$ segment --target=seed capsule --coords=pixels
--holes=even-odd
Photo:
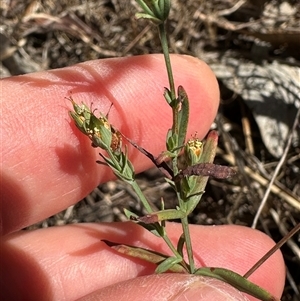
[[[181,171],[180,175],[183,176],[194,176],[192,175],[199,176],[209,176],[220,179],[225,179],[229,178],[233,176],[237,173],[236,170],[230,167],[221,165],[217,165],[212,163],[201,163],[190,166],[189,166],[185,169]]]

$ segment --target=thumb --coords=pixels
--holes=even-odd
[[[176,274],[162,274],[158,275],[143,276],[112,285],[100,290],[94,292],[78,300],[81,301],[110,300],[128,301],[126,300],[137,301],[145,300],[154,301],[164,301],[168,300],[177,301],[186,300],[191,301],[195,300],[208,301],[247,301],[246,296],[228,284],[216,279],[200,276]]]

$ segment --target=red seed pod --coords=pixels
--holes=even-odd
[[[192,175],[199,176],[209,176],[220,179],[226,179],[231,177],[235,175],[236,174],[236,170],[230,167],[225,166],[221,165],[217,165],[212,163],[200,163],[195,165],[187,167],[187,168],[181,171],[181,175],[184,176],[194,176]]]

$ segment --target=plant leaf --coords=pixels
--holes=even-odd
[[[263,301],[279,301],[281,300],[273,296],[266,290],[253,283],[239,274],[227,269],[221,268],[205,267],[199,269],[194,273],[197,275],[206,276],[221,280],[231,285],[240,291],[248,294]]]
[[[177,245],[177,250],[179,254],[183,257],[183,248],[185,243],[185,239],[184,234],[183,232],[179,239]]]
[[[158,264],[158,265],[170,257],[166,255],[161,253],[139,247],[135,247],[133,246],[115,243],[107,240],[101,240],[105,243],[110,247],[120,253],[129,256],[145,260],[146,261],[151,263]],[[173,262],[174,263],[170,266],[168,270],[171,272],[182,273],[187,273],[187,270],[181,265],[172,260],[169,260]]]
[[[167,209],[165,210],[159,211],[152,213],[146,215],[141,217],[137,218],[137,221],[148,224],[151,224],[166,220],[171,220],[184,218],[186,215],[187,214],[179,209]]]
[[[182,258],[174,257],[168,257],[158,265],[155,271],[157,274],[163,273],[170,270],[175,266],[182,261]]]
[[[178,99],[181,104],[181,108],[179,112],[178,119],[179,128],[178,141],[178,146],[184,145],[186,137],[187,130],[189,117],[189,102],[187,94],[182,86],[178,86]]]

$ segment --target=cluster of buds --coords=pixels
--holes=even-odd
[[[117,130],[112,127],[107,118],[107,116],[105,116],[100,113],[100,118],[96,117],[94,113],[84,104],[79,105],[75,103],[71,96],[70,100],[72,103],[74,111],[70,111],[70,115],[75,122],[75,124],[80,131],[91,139],[93,147],[99,147],[107,151],[107,150],[111,149],[114,153],[121,149],[121,145],[122,139],[121,134]]]
[[[127,154],[127,149],[123,152],[121,148],[122,137],[120,132],[115,129],[109,122],[106,116],[100,113],[100,117],[96,117],[89,107],[84,104],[77,105],[70,96],[74,111],[69,112],[71,117],[74,121],[76,126],[82,133],[90,138],[93,147],[99,147],[104,150],[105,150],[108,156],[100,155],[104,161],[97,161],[97,163],[107,164],[111,168],[115,175],[126,182],[130,182],[134,181],[135,175],[133,165],[129,160]]]
[[[185,160],[187,164],[187,166],[191,166],[196,164],[200,162],[200,160],[203,150],[203,144],[199,139],[195,137],[195,138],[188,140],[185,146],[184,151]]]
[[[151,21],[155,24],[158,25],[164,22],[168,17],[170,10],[171,5],[170,0],[136,0],[140,6],[143,10],[144,11],[140,13],[136,13],[136,18],[138,19],[142,18],[147,19]]]

